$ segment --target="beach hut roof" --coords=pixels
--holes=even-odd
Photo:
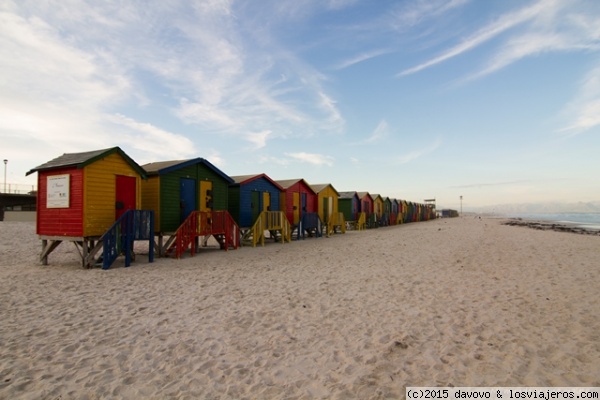
[[[144,169],[140,166],[124,152],[118,147],[110,148],[92,151],[76,153],[65,153],[61,156],[58,157],[28,171],[25,175],[29,175],[35,172],[70,167],[74,167],[80,169],[114,153],[118,154],[144,179],[148,178]]]
[[[282,188],[287,189],[299,182],[303,182],[308,188],[316,194],[316,193],[312,187],[304,179],[300,178],[296,179],[278,180],[274,181],[282,187]]]
[[[264,178],[266,179],[278,188],[279,190],[284,191],[284,188],[279,184],[264,173],[261,174],[249,175],[231,176],[232,181],[233,179],[233,184],[239,185],[244,184],[246,184],[257,179]]]
[[[339,192],[339,196],[341,199],[352,198],[355,196],[359,196],[358,195],[356,191],[346,191],[344,192]]]
[[[324,183],[326,184],[317,184],[311,185],[311,186],[316,193],[318,193],[320,192],[327,187],[330,186],[338,196],[339,198],[339,192],[334,188],[332,184],[328,183]]]
[[[357,192],[360,199],[361,199],[366,196],[369,196],[373,201],[374,197],[370,194],[368,193],[370,192]]]
[[[199,164],[202,164],[229,183],[234,183],[233,179],[227,175],[207,160],[203,158],[193,158],[195,159],[165,161],[149,163],[142,166],[149,176],[160,175],[166,174],[183,168]]]

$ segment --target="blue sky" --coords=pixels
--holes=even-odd
[[[24,177],[28,170],[66,152],[76,152],[119,146],[140,164],[155,161],[205,157],[231,176],[264,172],[274,179],[304,178],[310,183],[331,183],[340,191],[365,191],[416,202],[435,197],[439,207],[459,207],[460,195],[466,208],[508,203],[600,201],[600,2],[592,0],[443,0],[403,1],[337,0],[83,1],[0,1],[0,158],[8,159],[7,182],[17,184],[35,183],[35,176]]]

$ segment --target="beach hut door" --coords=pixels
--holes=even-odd
[[[195,210],[196,206],[196,189],[195,180],[190,178],[180,178],[180,203],[181,223]]]
[[[263,206],[262,210],[265,211],[270,211],[270,192],[263,192]]]
[[[213,188],[212,181],[200,181],[200,211],[212,211],[213,207]]]
[[[300,220],[300,213],[301,209],[300,204],[300,193],[294,191],[293,196],[293,222],[294,224],[298,224]]]
[[[329,221],[330,211],[330,201],[329,197],[324,197],[323,200],[323,213],[324,219],[325,221]]]
[[[136,177],[117,175],[116,180],[115,215],[116,220],[126,211],[130,209],[136,209]]]

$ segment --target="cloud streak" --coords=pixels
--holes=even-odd
[[[379,143],[389,136],[390,132],[389,124],[385,120],[381,120],[377,126],[370,135],[366,138],[362,140],[349,143],[349,145],[357,146],[362,145],[367,145]]]
[[[367,61],[392,52],[392,50],[388,49],[379,49],[360,54],[350,59],[341,62],[333,68],[336,70],[342,70],[363,62]]]
[[[516,12],[506,14],[493,23],[486,27],[481,29],[460,43],[437,56],[425,62],[400,72],[397,76],[401,77],[413,74],[458,56],[479,46],[487,42],[510,29],[533,19],[539,15],[550,7],[556,6],[557,2],[541,0],[529,7],[524,8]]]
[[[15,130],[28,133],[40,140],[57,143],[55,132],[88,132],[87,138],[96,137],[96,142],[115,142],[115,137],[104,128],[116,123],[122,127],[149,137],[150,131],[134,116],[141,109],[160,109],[179,120],[187,132],[194,131],[192,142],[214,133],[246,141],[252,149],[265,147],[270,139],[287,136],[299,136],[341,132],[345,122],[334,97],[322,85],[323,75],[274,42],[257,44],[243,33],[254,29],[270,15],[255,15],[257,19],[239,20],[235,2],[214,0],[196,4],[151,2],[144,8],[131,4],[112,6],[74,0],[67,8],[25,1],[4,4],[0,11],[0,55],[3,74],[9,78],[0,90],[5,117],[0,123],[0,131]],[[337,9],[353,4],[345,1],[332,1],[330,7]],[[181,153],[191,146],[180,146]]]
[[[396,164],[406,164],[411,162],[417,159],[427,155],[433,152],[441,146],[442,140],[438,138],[430,145],[423,148],[411,151],[396,158]]]
[[[576,97],[564,108],[563,113],[569,121],[567,126],[557,131],[562,135],[566,137],[574,136],[591,129],[600,126],[600,65],[595,66],[582,81]]]
[[[318,166],[333,166],[334,162],[334,158],[326,155],[316,153],[296,152],[291,153],[285,153],[285,155],[293,159],[301,162],[310,164]]]

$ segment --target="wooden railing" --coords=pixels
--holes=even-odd
[[[365,230],[367,226],[366,213],[364,212],[359,212],[358,215],[356,222],[356,230]]]
[[[398,224],[402,224],[404,219],[403,213],[401,212],[399,212],[396,217],[396,222],[397,226]]]
[[[96,245],[87,256],[85,262],[86,266],[91,267],[98,261],[95,257],[98,252],[102,249],[102,269],[108,269],[120,254],[125,254],[125,267],[130,266],[133,256],[133,245],[135,240],[148,240],[149,244],[149,262],[153,262],[154,252],[154,212],[151,210],[126,210],[115,222],[100,238]]]
[[[268,231],[272,233],[280,233],[282,243],[291,241],[291,226],[284,212],[278,211],[263,211],[258,217],[254,224],[250,229],[248,233],[248,238],[250,241],[252,246],[254,247],[260,242],[262,246],[264,246],[265,236],[265,232]]]
[[[337,213],[332,213],[326,222],[326,229],[327,229],[326,233],[328,236],[337,232],[338,228],[341,234],[346,232],[346,227],[345,220],[343,212],[339,212]]]
[[[239,228],[231,216],[227,211],[193,211],[186,219],[177,230],[174,234],[175,238],[173,243],[168,245],[167,254],[173,250],[175,251],[175,257],[179,259],[189,248],[192,256],[197,252],[198,242],[199,236],[214,236],[219,242],[222,249],[227,251],[230,247],[236,249],[239,247],[240,233]]]
[[[239,247],[240,239],[240,233],[239,228],[228,211],[213,211],[209,212],[197,212],[198,224],[197,235],[202,236],[214,235],[220,243],[222,249],[227,251],[230,248],[236,249]]]

